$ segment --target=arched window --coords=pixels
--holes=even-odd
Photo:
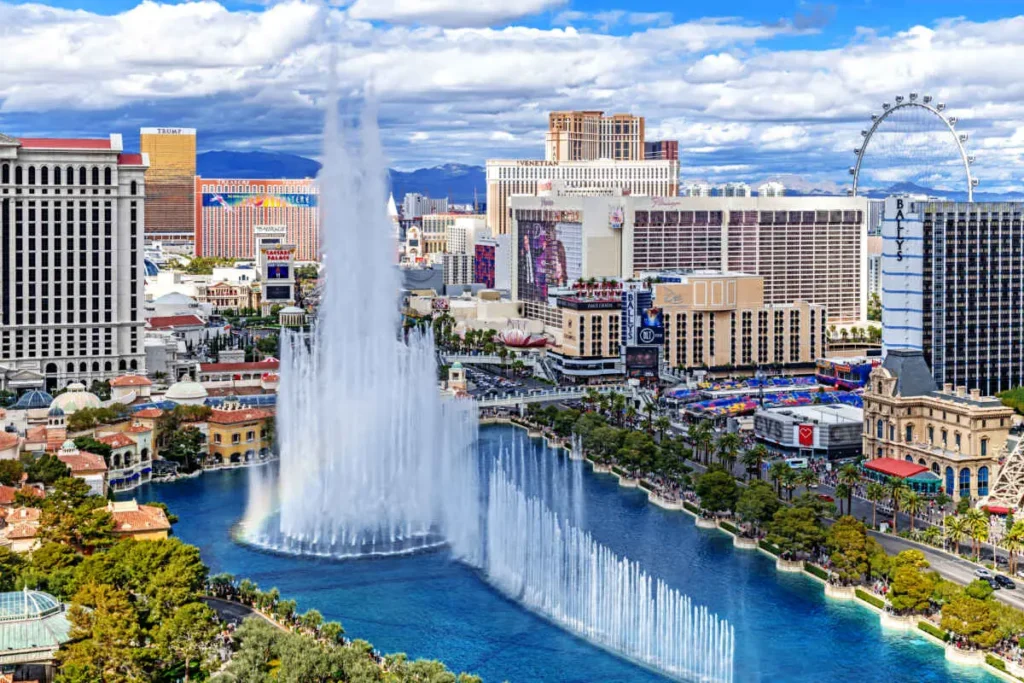
[[[23,170],[21,166],[15,166],[15,175],[14,184],[19,185],[23,184]]]
[[[119,362],[119,371],[123,371],[127,369],[127,365],[125,360],[123,359],[122,358]]]
[[[130,184],[130,194],[132,195],[136,195],[137,193],[137,181],[132,180]]]
[[[27,170],[27,185],[35,185],[36,177],[36,171],[34,166],[29,166]]]
[[[954,471],[952,467],[946,467],[945,472],[945,486],[946,490],[945,493],[950,496],[954,495],[955,489],[955,482]]]
[[[73,362],[69,362],[68,364],[67,362],[67,372],[69,373],[73,373],[74,371],[74,364]]]
[[[962,498],[970,498],[971,471],[967,468],[962,468],[959,473],[959,496]]]
[[[987,466],[983,466],[978,469],[977,476],[977,492],[979,497],[988,495],[989,477],[989,470]]]
[[[84,186],[87,184],[87,170],[84,166],[79,169],[79,177],[78,184]]]
[[[95,372],[99,372],[100,368],[100,365],[98,361],[94,361],[92,364],[92,371]]]
[[[927,466],[927,465],[924,459],[922,458],[918,460],[918,465],[923,466]]]
[[[913,459],[911,455],[907,455],[906,457],[905,455],[905,461],[913,463]]]
[[[988,438],[984,438],[980,440],[980,454],[983,458],[988,455]],[[980,476],[980,470],[979,472],[979,478]]]
[[[104,184],[108,186],[112,184],[112,172],[110,167],[106,167],[104,170]]]
[[[46,166],[42,166],[40,169],[40,185],[49,185],[49,168]]]
[[[68,166],[66,170],[66,181],[68,185],[75,185],[75,180],[74,169],[72,166]]]
[[[131,359],[129,366],[131,370],[137,370],[137,361],[133,359],[132,361]]]
[[[882,447],[878,447],[877,452],[877,457],[879,458],[883,457],[883,449]]]
[[[7,185],[10,181],[10,168],[9,164],[3,164],[0,168],[0,182]]]
[[[45,373],[49,375],[57,374],[58,370],[56,363],[51,362],[46,364],[45,369]]]
[[[97,186],[100,184],[100,178],[99,167],[92,167],[92,171],[91,175],[92,185]]]
[[[109,372],[113,371],[112,370],[112,365],[110,361],[108,361],[104,363],[104,371]]]
[[[882,419],[878,419],[876,423],[876,436],[880,439],[884,438],[884,424]]]
[[[939,464],[935,462],[933,462],[931,466],[931,471],[937,475],[941,476]]]
[[[82,374],[83,373],[87,372],[87,365],[84,361],[79,364],[79,370]]]
[[[895,433],[895,425],[891,424],[889,426],[889,432],[888,436],[890,441],[894,441],[896,440]]]
[[[909,424],[905,426],[905,441],[910,444],[913,440],[913,425]]]
[[[56,186],[62,184],[62,178],[61,167],[55,165],[53,176],[53,182]]]

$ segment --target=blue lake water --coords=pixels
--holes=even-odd
[[[163,500],[181,518],[174,533],[198,547],[213,572],[224,571],[256,581],[264,590],[276,585],[284,596],[297,600],[300,609],[317,608],[326,618],[341,621],[351,637],[366,638],[382,651],[440,659],[452,669],[478,673],[488,682],[534,683],[655,682],[667,679],[621,660],[569,634],[517,606],[490,588],[473,569],[449,560],[443,552],[400,558],[337,562],[266,554],[234,543],[229,528],[242,517],[246,501],[247,471],[211,472],[193,480],[147,486],[131,494],[140,501]],[[777,573],[772,559],[760,552],[734,550],[729,536],[714,530],[698,530],[686,513],[666,511],[649,504],[642,492],[620,488],[613,476],[591,474],[588,467],[582,480],[586,497],[583,525],[600,541],[730,621],[736,629],[736,683],[759,682],[811,683],[849,681],[885,683],[995,683],[997,679],[983,672],[947,663],[940,648],[916,636],[882,631],[877,615],[855,604],[827,601],[819,584],[809,578]],[[531,458],[557,457],[516,428],[496,426],[482,428],[480,450],[485,456],[514,441],[526,441]]]

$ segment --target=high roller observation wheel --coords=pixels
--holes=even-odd
[[[945,125],[953,139],[963,164],[967,182],[967,201],[973,203],[973,190],[978,184],[978,180],[972,176],[971,167],[975,157],[968,155],[965,145],[968,139],[967,133],[957,133],[955,126],[959,119],[942,115],[946,105],[940,103],[935,105],[931,104],[932,98],[926,94],[920,101],[916,93],[911,93],[908,99],[897,95],[895,104],[884,103],[882,115],[872,115],[873,124],[869,130],[860,131],[864,139],[862,145],[854,151],[857,157],[856,165],[849,170],[853,177],[851,196],[856,196],[858,187],[861,166],[873,135],[882,123],[894,112],[902,109],[919,108],[929,112]]]

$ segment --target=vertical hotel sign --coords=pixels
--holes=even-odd
[[[882,298],[883,302],[882,321],[882,338],[884,351],[923,351],[923,223],[921,213],[921,202],[904,197],[888,197],[885,202],[882,230]]]

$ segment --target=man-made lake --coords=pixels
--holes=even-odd
[[[497,594],[473,569],[451,561],[443,552],[398,558],[338,562],[267,554],[232,542],[230,529],[243,515],[247,494],[246,470],[207,473],[198,478],[169,484],[148,485],[132,493],[140,502],[163,500],[180,518],[174,533],[198,547],[213,572],[227,572],[252,579],[264,589],[276,586],[285,597],[297,600],[300,611],[315,607],[328,619],[341,621],[351,637],[366,638],[383,652],[407,652],[410,656],[442,659],[452,670],[478,673],[489,683],[614,683],[652,683],[666,679],[623,661],[561,630]],[[760,552],[735,550],[727,534],[696,529],[691,516],[651,506],[642,492],[620,488],[613,476],[591,474],[588,467],[582,480],[586,496],[583,525],[600,541],[728,620],[736,629],[735,681],[742,682],[805,683],[867,681],[882,683],[994,683],[997,679],[981,671],[946,663],[941,649],[916,636],[882,631],[877,615],[855,604],[826,600],[820,585],[807,577],[776,573],[773,559]],[[490,456],[503,444],[527,439],[523,430],[495,425],[481,429],[481,456]],[[540,440],[530,440],[526,451],[532,458],[565,457],[546,450]]]

